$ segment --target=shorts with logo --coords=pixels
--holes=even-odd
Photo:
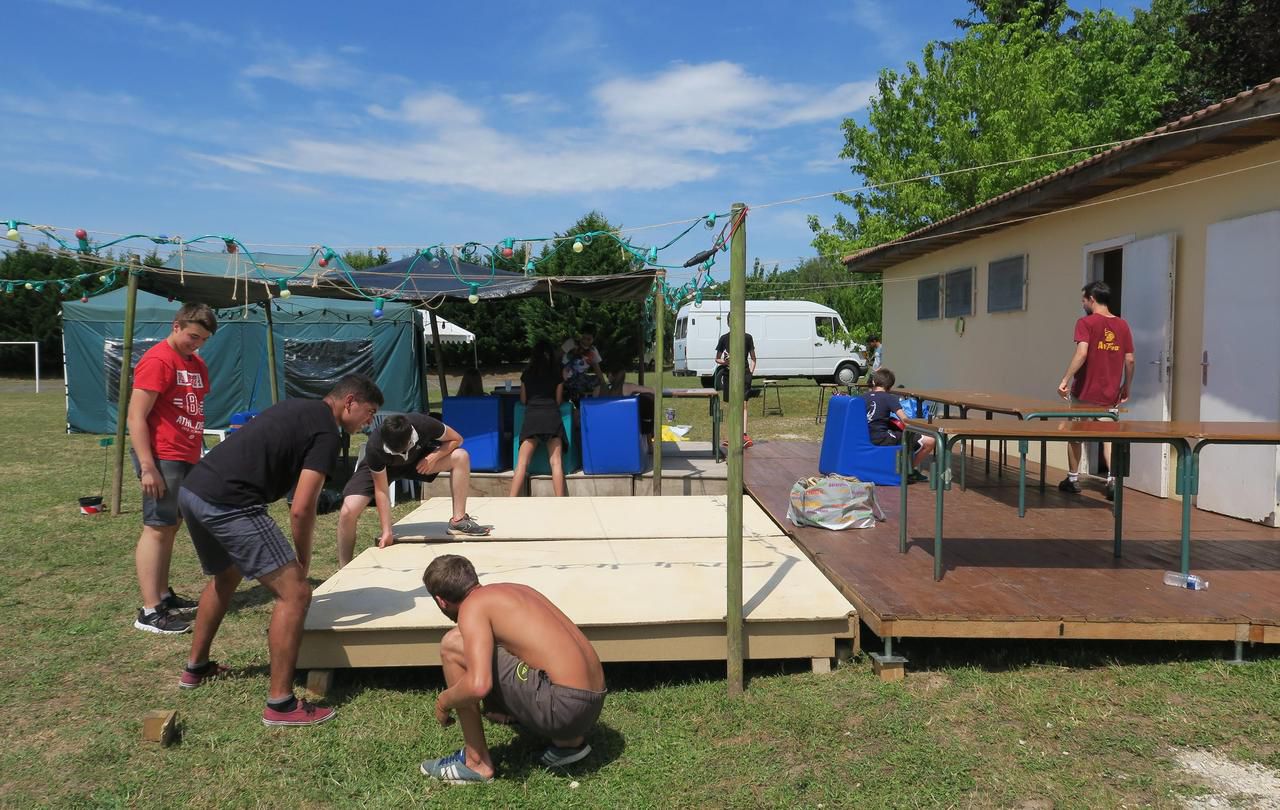
[[[143,493],[143,522],[145,526],[158,527],[176,526],[182,521],[178,506],[178,492],[186,476],[194,466],[191,462],[156,459],[155,464],[165,485],[165,493],[158,500]],[[135,452],[131,448],[130,453],[136,475],[140,480],[141,474],[140,462]]]
[[[206,575],[214,576],[234,566],[245,578],[258,579],[279,569],[296,559],[295,551],[269,514],[266,505],[230,506],[209,503],[184,488],[179,491],[179,508],[186,521],[198,557]]]
[[[484,711],[510,715],[526,729],[548,739],[564,740],[584,736],[595,724],[602,710],[607,691],[596,692],[557,685],[551,682],[545,672],[531,667],[496,644],[493,662],[493,686],[484,700]]]

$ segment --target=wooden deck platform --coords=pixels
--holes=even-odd
[[[580,626],[605,661],[724,660],[727,656],[724,619],[726,611],[725,531],[727,503],[724,495],[681,498],[600,497],[556,498],[476,498],[467,506],[481,521],[496,526],[490,539],[441,542],[450,507],[445,499],[432,499],[397,524],[397,533],[418,535],[425,540],[366,550],[316,589],[306,620],[298,667],[320,671],[351,667],[439,665],[439,641],[452,625],[423,589],[422,572],[436,555],[455,552],[473,560],[481,582],[516,581],[539,589]],[[857,646],[858,619],[850,603],[753,501],[744,497],[744,541],[745,655],[757,659],[811,659],[816,670],[826,670],[841,638]]]
[[[749,492],[853,603],[872,632],[881,637],[1058,638],[1079,639],[1196,640],[1280,643],[1280,530],[1196,510],[1192,523],[1191,569],[1209,579],[1210,589],[1196,592],[1164,586],[1162,573],[1179,568],[1180,503],[1126,490],[1124,557],[1112,557],[1112,511],[1097,487],[1077,497],[1029,486],[1027,518],[1017,519],[1016,470],[1000,479],[984,477],[980,459],[969,458],[967,492],[954,485],[946,497],[944,578],[936,583],[932,577],[933,495],[927,483],[910,486],[909,545],[906,555],[898,553],[898,487],[876,489],[889,520],[872,529],[837,532],[792,526],[785,518],[790,487],[797,479],[817,473],[818,443],[760,441],[746,455],[745,481]],[[1050,482],[1061,478],[1050,469]]]

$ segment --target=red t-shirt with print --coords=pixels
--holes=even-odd
[[[208,390],[209,376],[205,362],[196,354],[185,358],[165,340],[148,350],[139,361],[134,371],[133,388],[159,393],[147,419],[153,453],[156,459],[195,463],[199,461],[203,442],[204,414],[204,399]]]
[[[1118,404],[1124,375],[1125,355],[1134,352],[1133,339],[1128,325],[1122,318],[1115,316],[1110,317],[1095,313],[1078,319],[1075,326],[1074,339],[1075,343],[1086,342],[1088,346],[1085,363],[1075,374],[1071,395],[1081,402],[1109,407]]]

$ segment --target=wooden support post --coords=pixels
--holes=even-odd
[[[665,423],[663,416],[663,389],[664,385],[663,366],[665,349],[664,324],[665,297],[663,290],[665,271],[658,269],[655,284],[654,298],[655,330],[655,358],[654,413],[653,482],[652,495],[659,496],[663,495],[662,438],[662,428]],[[643,354],[640,365],[643,369]]]
[[[178,715],[176,710],[166,710],[161,709],[148,711],[143,717],[143,741],[159,743],[163,746],[169,746],[179,739]]]
[[[815,657],[811,659],[812,672],[816,674],[829,674],[832,672],[831,659],[826,657]]]
[[[332,687],[334,674],[333,669],[313,669],[308,671],[305,689],[306,698],[317,701],[323,700]]]
[[[266,323],[266,343],[271,401],[273,405],[279,402],[279,394],[272,310],[272,299],[268,298],[263,304]]]
[[[135,321],[138,284],[137,267],[130,266],[127,283],[127,295],[122,347],[120,376],[117,397],[117,416],[111,498],[110,515],[116,516],[121,514],[125,445],[124,440],[126,432],[128,407],[131,388],[133,333]]]
[[[905,665],[908,661],[904,657],[888,654],[871,653],[873,671],[883,682],[891,682],[905,679]]]
[[[434,310],[429,313],[431,330],[434,347],[434,354],[437,366],[437,370],[441,400],[448,396],[443,357],[439,333],[438,320]]]
[[[733,229],[730,254],[729,381],[729,442],[727,494],[727,606],[726,617],[728,690],[730,695],[740,695],[744,688],[743,534],[743,449],[746,354],[745,343],[745,293],[746,249],[745,204],[733,203],[731,219]]]

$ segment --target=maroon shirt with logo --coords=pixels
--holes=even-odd
[[[1134,352],[1133,339],[1128,325],[1122,318],[1115,316],[1110,317],[1095,313],[1078,319],[1075,326],[1074,339],[1075,343],[1086,342],[1088,347],[1085,363],[1075,374],[1072,390],[1072,395],[1075,399],[1088,404],[1111,407],[1119,403],[1124,374],[1125,356]]]

